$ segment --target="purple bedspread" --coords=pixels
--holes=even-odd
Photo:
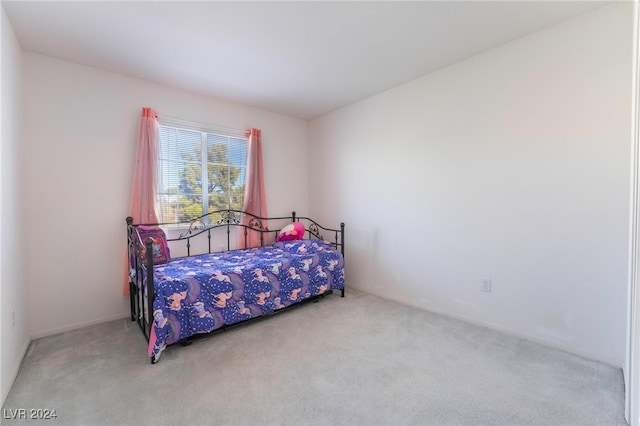
[[[318,240],[298,240],[278,243],[266,247],[209,254],[180,258],[154,267],[155,278],[154,321],[149,346],[149,355],[157,358],[166,346],[198,333],[204,333],[254,317],[261,316],[329,290],[344,288],[344,264],[342,254],[329,243]]]

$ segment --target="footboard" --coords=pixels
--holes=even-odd
[[[171,258],[174,259],[202,254],[212,254],[234,250],[248,243],[250,233],[257,233],[260,247],[272,244],[283,227],[292,222],[302,222],[305,226],[305,238],[314,238],[328,242],[344,256],[344,223],[340,223],[340,229],[324,227],[308,217],[298,217],[294,211],[290,216],[264,218],[236,210],[223,210],[209,213],[183,224],[168,223],[148,224],[134,224],[131,217],[127,217],[127,230],[131,315],[131,320],[136,321],[148,341],[154,342],[154,316],[159,315],[154,309],[154,299],[156,292],[156,286],[154,280],[154,248],[154,242],[150,237],[144,242],[140,235],[139,226],[165,227],[167,231],[166,241],[171,247]],[[342,283],[341,296],[344,297],[344,287]],[[156,322],[162,321],[159,316]]]
[[[147,242],[143,242],[135,226],[131,217],[127,217],[128,253],[129,277],[130,306],[131,312],[131,320],[137,322],[145,337],[148,341],[150,337],[152,324],[149,320],[149,312],[152,312],[154,291],[153,274],[153,242],[150,238]],[[147,284],[148,270],[150,273],[151,281]],[[141,247],[145,257],[141,256]],[[147,297],[150,293],[153,297]]]

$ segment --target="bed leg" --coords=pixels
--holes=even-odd
[[[343,289],[345,288],[341,289],[341,297],[345,297],[345,289]]]
[[[131,321],[136,321],[135,302],[135,290],[137,290],[135,287],[134,283],[131,281],[129,281],[130,302],[130,304]]]

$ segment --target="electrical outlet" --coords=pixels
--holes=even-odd
[[[484,279],[482,280],[481,291],[486,292],[491,292],[492,290],[491,279]]]

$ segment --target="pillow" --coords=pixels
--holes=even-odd
[[[281,229],[276,239],[276,241],[300,240],[304,238],[305,230],[305,225],[299,222],[294,222],[287,225]]]
[[[146,247],[145,242],[150,237],[153,241],[152,248],[154,264],[160,264],[168,262],[171,259],[170,252],[165,233],[160,227],[139,225],[137,228],[140,238],[143,244],[140,250],[141,259],[146,259]]]

